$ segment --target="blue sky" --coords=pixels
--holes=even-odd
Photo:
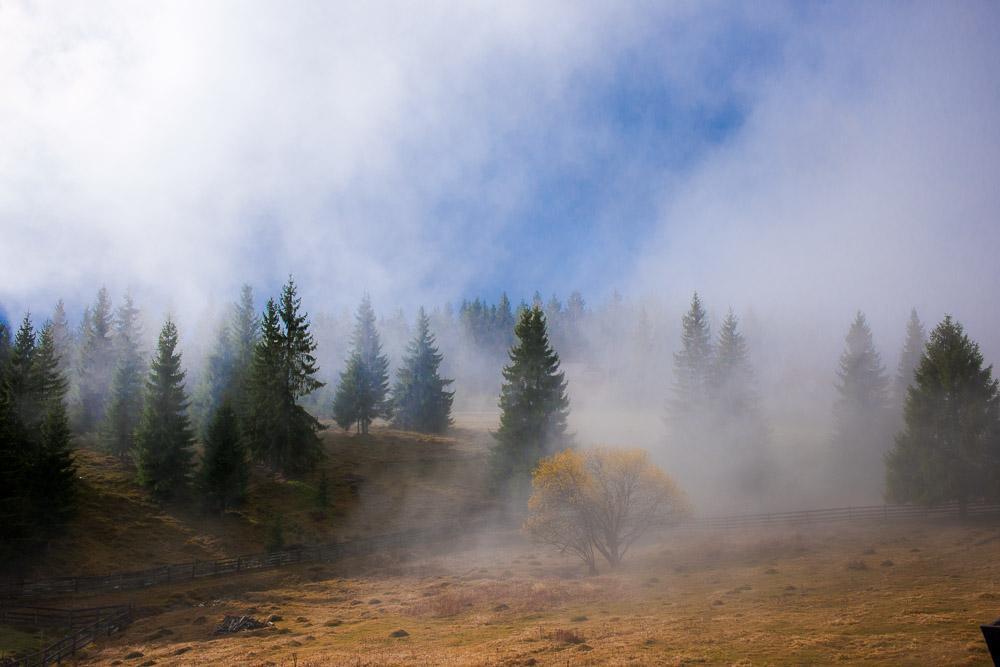
[[[698,288],[715,304],[841,321],[862,307],[876,325],[896,326],[916,304],[935,316],[950,309],[985,330],[997,330],[989,300],[966,286],[1000,282],[991,247],[997,246],[995,177],[1000,160],[997,7],[995,3],[574,3],[433,4],[418,15],[391,2],[356,6],[325,3],[164,3],[145,6],[111,2],[77,5],[3,3],[0,12],[0,300],[10,312],[47,312],[61,295],[76,313],[102,283],[117,295],[130,288],[152,313],[173,312],[188,323],[231,299],[244,281],[266,294],[293,272],[312,311],[351,307],[366,290],[383,309],[510,293],[515,297],[580,290],[595,303],[614,290],[678,307]]]

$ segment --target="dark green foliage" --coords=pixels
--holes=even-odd
[[[910,318],[907,324],[905,344],[901,352],[894,384],[893,399],[901,412],[904,405],[908,389],[914,379],[914,375],[923,355],[927,340],[924,327],[918,317],[916,310],[912,308]]]
[[[881,490],[882,480],[879,472],[883,456],[891,444],[891,427],[888,410],[888,389],[889,381],[879,355],[874,346],[872,335],[864,315],[859,311],[845,339],[846,345],[840,360],[837,389],[838,397],[834,407],[834,451],[841,468],[839,474],[843,475],[841,486],[845,491],[873,495]]]
[[[329,504],[329,488],[328,479],[325,471],[323,471],[320,476],[317,486],[315,499],[316,505],[320,510],[326,509]]]
[[[101,440],[104,448],[124,461],[135,446],[134,439],[142,409],[143,376],[146,370],[144,358],[140,350],[141,330],[138,310],[135,306],[130,295],[126,294],[122,305],[117,309],[114,336],[115,353],[117,358],[112,381],[107,409],[101,431]]]
[[[53,530],[61,526],[75,511],[76,488],[75,479],[76,471],[72,456],[71,435],[64,399],[67,383],[59,368],[59,359],[56,349],[54,331],[51,325],[46,325],[41,332],[38,348],[34,359],[35,373],[43,407],[42,416],[38,428],[40,435],[40,442],[31,476],[36,523],[45,530]]]
[[[272,553],[280,551],[284,548],[285,544],[283,519],[280,514],[273,517],[268,527],[265,548],[267,552]]]
[[[111,305],[107,290],[101,287],[94,306],[86,312],[82,325],[78,365],[79,409],[77,417],[77,430],[81,432],[93,431],[103,420],[110,389],[114,364],[113,326]]]
[[[894,449],[886,456],[887,496],[891,501],[930,504],[957,500],[963,506],[973,500],[1000,500],[1000,399],[997,379],[992,378],[992,366],[985,367],[978,345],[966,335],[961,325],[948,315],[932,332],[907,394],[904,411],[904,428],[896,437]]]
[[[388,359],[383,353],[379,334],[376,328],[375,315],[369,298],[365,296],[358,309],[352,343],[353,349],[339,383],[333,402],[334,420],[345,430],[355,425],[359,433],[368,433],[369,426],[376,417],[391,417],[391,405],[388,399],[389,382],[388,369]]]
[[[421,307],[418,314],[416,334],[408,347],[393,390],[393,403],[394,411],[392,424],[396,428],[431,433],[442,433],[451,423],[450,414],[454,393],[445,389],[454,381],[441,378],[438,371],[442,358],[436,346],[434,337],[430,330],[429,319]]]
[[[198,422],[204,430],[218,406],[225,400],[230,400],[238,418],[249,408],[248,389],[255,348],[259,339],[260,321],[254,309],[252,288],[248,285],[243,285],[238,303],[232,305],[230,313],[219,329],[215,346],[207,360],[205,373],[196,393],[193,407]]]
[[[525,495],[530,485],[531,474],[540,459],[568,445],[570,440],[566,433],[569,403],[566,393],[567,384],[564,373],[559,370],[559,357],[549,344],[544,313],[539,306],[524,311],[515,329],[517,343],[509,352],[510,363],[503,369],[504,382],[501,388],[499,403],[501,409],[500,426],[494,436],[497,444],[491,449],[490,470],[495,489],[516,496]]]
[[[205,450],[199,482],[206,508],[212,511],[221,512],[240,503],[245,495],[248,476],[248,467],[236,413],[228,399],[224,399],[215,411],[205,435]]]
[[[252,455],[273,469],[289,473],[298,473],[311,469],[322,456],[322,447],[316,432],[323,426],[297,402],[300,398],[324,385],[314,378],[318,370],[313,353],[316,348],[305,313],[300,313],[300,303],[294,282],[290,279],[283,288],[280,304],[269,299],[261,323],[261,337],[255,349],[250,378],[249,406],[243,422]]]
[[[75,468],[72,460],[70,436],[65,406],[66,381],[59,371],[59,363],[52,326],[48,323],[37,336],[30,320],[26,315],[12,346],[5,326],[0,329],[0,348],[3,352],[0,362],[0,539],[0,559],[7,561],[28,555],[36,545],[59,530],[75,510]]]
[[[145,390],[145,404],[136,433],[133,455],[139,483],[148,488],[157,500],[171,500],[184,495],[189,485],[193,466],[192,459],[193,440],[187,410],[188,405],[183,383],[185,374],[181,367],[181,355],[177,349],[178,335],[176,325],[168,318],[160,332],[156,354],[152,362]]]
[[[36,429],[42,417],[42,396],[35,371],[34,361],[36,350],[36,334],[29,315],[25,315],[15,335],[9,358],[7,377],[14,413],[20,424],[30,431]]]

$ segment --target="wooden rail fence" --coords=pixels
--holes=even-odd
[[[177,583],[204,578],[231,575],[304,563],[328,562],[421,544],[439,544],[472,533],[475,529],[466,523],[433,529],[419,529],[325,545],[307,546],[269,553],[259,553],[209,561],[194,561],[134,571],[85,576],[68,576],[29,581],[0,581],[0,598],[57,598],[77,594],[135,590],[163,584]],[[679,523],[674,527],[699,529],[732,529],[847,521],[877,520],[888,521],[915,518],[957,516],[961,513],[957,502],[930,507],[903,505],[883,505],[710,517],[694,517]],[[1000,504],[967,504],[965,512],[968,516],[1000,515]]]
[[[0,667],[44,667],[48,665],[59,664],[101,636],[108,636],[130,624],[133,617],[132,605],[124,605],[83,609],[60,609],[36,607],[0,605],[0,623],[16,626],[47,627],[60,627],[69,629],[68,634],[37,651],[22,656],[0,659]]]

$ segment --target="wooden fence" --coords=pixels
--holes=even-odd
[[[421,544],[440,544],[475,532],[476,528],[468,524],[456,524],[451,526],[429,530],[419,529],[331,544],[299,547],[271,553],[260,553],[208,561],[194,561],[134,571],[88,576],[69,576],[30,581],[9,581],[0,583],[0,598],[55,598],[84,593],[110,592],[141,589],[163,584],[177,583],[204,578],[224,576],[305,563],[328,562]],[[958,516],[961,510],[956,502],[932,507],[905,505],[884,505],[710,517],[693,517],[673,526],[694,529],[732,529],[847,521],[876,520],[888,521],[918,518]],[[1000,515],[1000,504],[968,504],[965,510],[968,516]]]
[[[0,606],[0,622],[17,626],[48,627],[62,627],[71,630],[65,636],[35,652],[15,658],[0,658],[0,667],[42,667],[60,663],[101,636],[108,636],[130,624],[134,615],[131,605],[82,609],[58,609],[42,607],[10,606]]]
[[[911,505],[883,505],[833,508],[772,513],[766,513],[709,517],[695,517],[682,522],[679,526],[693,528],[728,529],[820,523],[842,521],[880,520],[885,521],[920,518],[961,516],[962,510],[958,503],[947,503],[930,507]],[[970,503],[965,507],[965,516],[978,517],[1000,514],[1000,504]]]
[[[0,582],[0,599],[31,598],[58,598],[77,594],[110,592],[141,589],[157,585],[183,582],[203,578],[224,576],[305,563],[330,562],[350,557],[370,555],[382,551],[422,544],[440,543],[469,533],[473,529],[467,525],[428,530],[414,530],[323,545],[298,547],[276,552],[251,554],[209,561],[194,561],[140,570],[88,576],[68,576],[29,581],[12,581]]]

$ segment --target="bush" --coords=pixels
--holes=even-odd
[[[687,505],[683,495],[670,478],[650,461],[647,452],[638,449],[618,450],[600,448],[581,452],[569,449],[541,461],[533,474],[533,493],[529,502],[530,515],[524,525],[525,530],[537,540],[578,556],[586,563],[590,572],[595,574],[597,555],[603,556],[612,567],[616,567],[634,542],[651,529],[669,524],[687,513]]]

